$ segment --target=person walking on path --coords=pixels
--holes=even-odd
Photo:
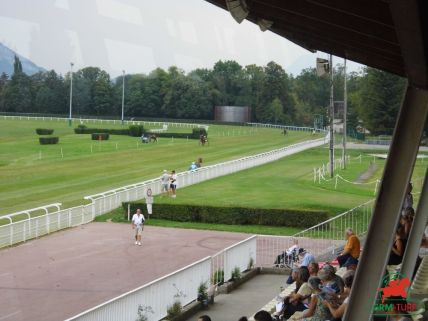
[[[169,184],[170,176],[167,172],[167,170],[164,170],[162,176],[160,177],[161,183],[161,193],[166,194],[168,193],[169,188]]]
[[[141,238],[145,220],[144,216],[141,212],[141,209],[138,208],[135,214],[133,215],[132,220],[132,229],[135,229],[135,245],[137,245],[141,246]]]
[[[146,192],[145,200],[147,208],[148,216],[149,214],[148,218],[150,218],[150,216],[152,213],[152,206],[154,201],[154,197],[153,197],[151,188],[148,188]]]
[[[170,195],[174,198],[176,197],[177,179],[177,175],[174,169],[171,173],[170,180],[170,188],[172,195]]]

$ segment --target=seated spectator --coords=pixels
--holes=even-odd
[[[211,321],[211,318],[207,315],[203,315],[199,317],[198,320],[199,321]]]
[[[337,257],[338,262],[341,268],[342,267],[343,267],[347,261],[348,260],[349,260],[353,261],[358,260],[360,253],[360,242],[357,236],[356,236],[351,228],[348,228],[345,232],[347,242],[342,253]]]
[[[413,201],[412,190],[413,188],[412,183],[409,182],[407,189],[406,194],[403,205],[403,210],[405,210],[408,208],[412,208],[413,206]]]
[[[399,226],[395,234],[395,239],[392,247],[387,266],[387,270],[389,274],[396,272],[397,266],[401,264],[406,246],[407,239],[406,241],[404,229],[402,226]]]
[[[279,255],[277,257],[274,263],[276,266],[283,265],[291,265],[298,260],[298,249],[299,249],[298,245],[298,241],[299,240],[295,239],[293,241],[293,245]]]
[[[308,281],[309,285],[312,294],[311,296],[309,308],[302,313],[297,314],[292,316],[289,320],[319,321],[323,321],[330,320],[331,314],[327,307],[322,303],[325,300],[329,300],[328,296],[324,293],[321,292],[320,288],[321,282],[320,278],[316,277],[310,277]]]
[[[351,258],[349,259],[345,262],[344,266],[347,270],[351,270],[356,271],[358,263],[358,260],[356,259]]]
[[[403,215],[400,218],[400,220],[399,225],[403,227],[404,231],[404,237],[407,239],[410,232],[412,226],[415,213],[413,208],[407,208],[407,209],[403,211]]]
[[[322,288],[324,292],[329,293],[333,293],[337,294],[340,293],[340,288],[338,284],[333,280],[333,276],[330,271],[327,270],[322,268],[318,273],[318,277],[320,278],[322,285],[321,290]]]
[[[322,302],[329,310],[333,318],[338,319],[342,318],[346,311],[349,300],[349,296],[354,278],[355,274],[355,271],[351,270],[349,271],[348,271],[344,274],[343,279],[345,286],[345,290],[343,295],[345,298],[342,303],[343,304],[338,305],[331,302],[327,300],[325,300]]]
[[[332,281],[338,286],[340,294],[341,293],[343,293],[344,289],[344,283],[342,278],[336,274],[336,270],[332,265],[328,264],[327,264],[323,266],[322,270],[324,270],[328,272]]]
[[[314,255],[306,251],[305,249],[301,248],[298,251],[299,256],[302,261],[301,262],[299,265],[299,266],[303,266],[308,267],[309,264],[315,262],[315,258]]]
[[[313,262],[308,265],[308,269],[310,274],[310,276],[317,276],[319,269],[319,264],[315,262]]]
[[[300,268],[296,267],[294,268],[293,268],[291,273],[288,278],[286,282],[287,284],[291,284],[295,282],[297,280],[299,269]],[[296,291],[297,292],[298,288]]]
[[[301,267],[308,267],[309,264],[316,261],[313,255],[302,248],[299,248],[298,253],[299,256],[301,260],[302,260],[300,264],[295,264]],[[288,284],[292,284],[294,282],[292,279],[292,275],[290,275],[286,283]]]
[[[309,299],[311,294],[311,290],[308,284],[309,274],[309,270],[305,267],[300,267],[299,270],[296,282],[299,285],[298,290],[293,292],[288,296],[284,298],[282,309],[280,312],[275,314],[278,318],[278,319],[285,320],[287,319],[297,311],[302,311],[306,309],[309,303]]]
[[[254,315],[254,320],[257,321],[273,321],[271,316],[267,311],[261,310]]]

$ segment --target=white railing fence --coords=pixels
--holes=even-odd
[[[272,124],[256,123],[252,123],[248,122],[247,125],[255,127],[272,128],[280,129],[284,129],[292,131],[301,131],[314,132],[321,133],[319,132],[327,133],[327,129],[316,129],[312,127],[301,127],[285,125]]]
[[[207,257],[183,268],[122,295],[86,311],[67,320],[92,321],[98,320],[109,321],[123,320],[124,321],[135,321],[137,316],[138,307],[140,306],[141,312],[147,317],[148,321],[157,321],[167,316],[167,308],[173,305],[175,301],[179,301],[183,307],[184,306],[196,300],[198,296],[198,287],[203,283],[209,287],[213,280],[213,274],[220,268],[227,273],[226,281],[230,279],[232,270],[236,267],[239,267],[241,272],[247,270],[250,261],[256,262],[256,248],[257,236],[252,236],[227,248],[212,257]]]
[[[184,306],[196,300],[198,295],[198,288],[201,283],[208,284],[210,276],[211,258],[207,257],[203,259],[165,276],[108,301],[67,320],[91,320],[115,321],[119,320],[124,321],[136,321],[139,307],[142,313],[146,316],[148,321],[157,321],[167,316],[167,309],[178,301]]]
[[[164,125],[181,128],[205,128],[208,132],[209,126],[204,124],[175,122],[144,121],[134,120],[124,120],[124,125],[137,125],[156,126],[160,126],[163,128]],[[12,115],[0,115],[0,119],[21,120],[51,121],[62,122],[68,122],[69,118],[62,117],[40,116],[34,116]],[[81,124],[119,124],[117,125],[123,124],[121,120],[108,119],[86,118],[72,118],[72,120],[76,125]]]
[[[283,265],[280,255],[293,245],[296,240],[299,247],[307,250],[316,256],[328,253],[332,253],[336,248],[345,244],[345,237],[344,233],[346,228],[352,228],[358,236],[363,236],[367,233],[373,211],[374,203],[373,199],[345,212],[312,227],[297,233],[292,236],[281,236],[259,235],[257,239],[257,265],[263,267],[270,267],[276,264]]]

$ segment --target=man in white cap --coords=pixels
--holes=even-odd
[[[168,170],[164,170],[162,176],[160,177],[161,183],[161,191],[163,194],[167,194],[169,190],[169,186],[170,176],[167,171]]]

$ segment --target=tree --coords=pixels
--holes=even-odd
[[[14,57],[14,74],[18,74],[23,73],[22,64],[20,60],[16,54]]]
[[[395,124],[398,112],[404,92],[406,82],[404,78],[372,68],[366,67],[362,81],[360,95],[360,115],[364,122],[365,127],[374,135],[387,134],[392,134]]]

